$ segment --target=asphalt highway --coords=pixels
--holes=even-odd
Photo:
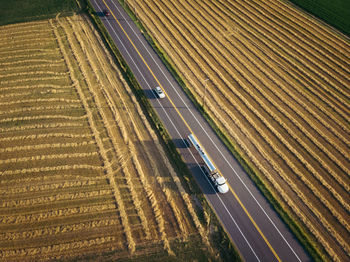
[[[91,2],[121,53],[131,69],[159,116],[172,138],[179,152],[190,169],[208,201],[216,213],[222,224],[239,251],[243,259],[247,261],[311,261],[309,256],[302,247],[256,187],[226,147],[219,139],[206,121],[196,109],[145,39],[140,31],[123,9],[117,0],[91,0]],[[213,186],[202,172],[200,165],[203,164],[198,154],[193,148],[189,148],[184,141],[191,132],[195,135],[222,175],[227,179],[230,189],[229,193],[223,194],[217,193]],[[159,100],[153,90],[157,86],[161,86],[167,97]],[[103,16],[103,10],[109,10],[110,16]]]

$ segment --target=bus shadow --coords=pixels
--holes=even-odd
[[[187,139],[183,139],[179,138],[181,139],[174,139],[172,140],[176,147],[177,148],[189,148],[190,146],[189,141],[188,143]]]
[[[212,195],[217,193],[217,191],[209,179],[203,171],[201,167],[196,163],[197,164],[193,164],[190,166],[190,170],[199,186],[204,194]]]

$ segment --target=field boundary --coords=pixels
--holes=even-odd
[[[41,8],[36,7],[34,8],[35,5],[32,5],[32,10],[28,10],[28,6],[24,5],[25,6],[19,6],[21,5],[20,1],[15,1],[19,8],[14,8],[15,12],[11,10],[10,12],[3,11],[3,13],[0,13],[0,16],[3,15],[2,19],[0,19],[0,26],[10,25],[15,24],[22,23],[26,23],[36,21],[40,21],[48,19],[52,19],[59,15],[62,17],[72,16],[75,13],[80,11],[78,0],[67,0],[61,3],[64,6],[59,6],[57,7],[53,5],[53,1],[44,1],[47,2],[40,7]],[[40,8],[47,11],[43,13],[40,13]],[[40,1],[38,1],[37,5],[40,5]],[[8,6],[2,7],[7,8]]]
[[[123,0],[118,1],[140,29],[143,35],[158,55],[167,68],[191,100],[195,106],[201,113],[219,137],[249,175],[258,188],[268,200],[271,205],[293,233],[312,258],[316,261],[322,261],[327,259],[325,253],[315,242],[308,230],[299,219],[294,216],[290,211],[284,209],[282,204],[277,199],[273,192],[270,191],[269,186],[264,183],[259,176],[259,172],[241,151],[237,143],[229,139],[225,132],[219,128],[203,107],[200,99],[195,96],[187,87],[175,65],[158,43],[148,32],[147,27],[140,21],[132,8]]]
[[[350,36],[350,23],[348,22],[346,17],[344,18],[339,14],[339,10],[336,10],[336,12],[332,12],[328,6],[322,6],[322,2],[318,7],[316,2],[308,0],[307,1],[293,0],[288,1],[284,0],[284,2],[292,4],[293,6],[301,11],[310,15],[317,19],[321,23],[328,26],[330,28],[338,30],[343,34],[348,37]]]
[[[179,175],[180,180],[186,191],[190,192],[193,195],[199,200],[201,207],[196,207],[196,212],[202,224],[206,224],[206,216],[209,216],[212,223],[217,227],[218,231],[216,235],[212,237],[212,241],[215,241],[214,245],[226,257],[222,257],[223,260],[232,259],[235,261],[242,261],[242,260],[237,249],[233,246],[231,241],[209,204],[206,200],[200,189],[176,148],[176,147],[167,131],[150,103],[132,72],[116,46],[110,36],[91,4],[89,0],[81,0],[81,4],[83,4],[83,8],[88,14],[101,36],[107,47],[113,55],[116,63],[124,78],[131,88],[152,126],[158,132],[156,132],[167,155],[173,166]],[[148,35],[147,41],[152,42],[151,38]],[[133,15],[133,20],[135,20],[135,16]]]

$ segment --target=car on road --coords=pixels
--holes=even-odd
[[[110,16],[110,14],[108,10],[103,10],[104,17],[105,16]]]
[[[165,95],[162,89],[160,88],[162,87],[157,86],[155,89],[155,91],[158,97],[161,98],[165,98]]]

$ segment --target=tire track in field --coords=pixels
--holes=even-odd
[[[121,151],[126,151],[129,149],[122,148],[122,144],[129,145],[129,135],[126,130],[123,124],[123,121],[120,116],[118,111],[112,102],[112,99],[106,93],[106,89],[101,92],[105,94],[104,98],[107,102],[109,109],[114,112],[113,118],[115,123],[117,123],[118,130],[110,131],[111,132],[109,136],[113,142],[112,145],[118,145],[118,148],[114,147],[113,151],[116,153],[117,160],[123,174],[121,175],[127,180],[126,185],[132,198],[135,209],[141,221],[146,238],[150,238],[150,233],[147,221],[142,209],[140,207],[140,201],[137,195],[131,182],[131,176],[130,171],[136,172],[131,165],[126,166],[127,161],[124,160],[124,156],[128,155]],[[91,69],[95,74],[96,80],[99,86],[104,86],[100,79],[99,74],[96,70],[96,68],[101,68],[100,65],[96,65],[94,61],[99,59],[97,53],[100,50],[95,50],[96,57],[93,57],[94,54],[90,54],[87,50],[84,42],[80,38],[79,34],[75,34],[77,40],[80,45],[82,50],[85,50],[85,54],[89,59],[89,65]],[[81,23],[78,30],[72,23],[69,18],[68,20],[70,25],[74,32],[80,32],[84,33],[86,37],[88,37],[87,32],[90,31],[85,28],[83,30]],[[121,142],[117,141],[117,137],[121,137],[123,141]],[[130,156],[129,157],[133,155],[133,153],[129,151]],[[92,44],[91,40],[89,44]]]
[[[142,137],[141,132],[139,132],[139,127],[135,125],[134,115],[138,115],[130,112],[131,108],[129,108],[126,104],[125,98],[120,100],[123,105],[124,110],[129,114],[125,115],[125,119],[121,119],[117,122],[121,124],[131,122],[134,127],[128,127],[126,126],[121,129],[125,130],[130,128],[129,133],[129,137],[134,131],[138,141],[144,141],[144,140],[148,141],[150,139]],[[149,145],[146,149],[141,142],[143,153],[139,154],[146,156],[148,158],[146,162],[150,163],[152,167],[152,171],[156,173],[155,176],[159,178],[159,173],[154,160],[155,156],[149,154]],[[136,174],[142,172],[141,167],[139,163],[139,157],[133,157],[134,164],[138,171]],[[137,150],[133,142],[129,139],[128,146],[130,152],[134,152]],[[101,59],[102,55],[97,55],[97,59],[101,66],[106,63],[106,59]],[[120,93],[123,89],[116,88],[116,91],[119,98],[124,98],[125,94]],[[171,252],[169,244],[165,234],[164,242],[165,240],[165,247]],[[112,80],[113,74],[111,71],[111,74],[107,74],[107,79],[111,84]],[[106,95],[106,99],[110,100],[111,95],[106,89],[105,93]],[[175,209],[171,202],[171,199],[167,198],[167,200],[173,210]],[[173,221],[173,225],[181,223]],[[117,112],[117,108],[114,108],[113,112]],[[162,191],[165,189],[161,186],[160,186]],[[92,37],[88,37],[89,40],[93,39]],[[111,103],[110,107],[112,108],[114,107]],[[177,217],[175,212],[173,217]],[[135,152],[130,154],[135,155]],[[163,234],[161,229],[160,233]],[[102,84],[102,80],[98,80],[101,82]],[[125,84],[123,88],[126,88]],[[161,224],[165,224],[162,221]],[[123,115],[120,116],[123,118]],[[118,114],[120,113],[115,113]]]
[[[130,147],[129,135],[123,123],[123,119],[121,119],[121,116],[111,99],[110,94],[107,93],[107,89],[104,89],[102,93],[110,109],[113,113],[113,117],[114,121],[118,124],[119,134],[116,133],[110,136],[113,141],[112,145],[118,145],[118,149],[114,147],[114,152],[116,153],[118,161],[122,169],[123,175],[126,179],[127,183],[127,187],[132,198],[135,209],[141,221],[146,238],[151,238],[147,219],[141,207],[140,201],[138,196],[131,181],[131,173],[138,172],[130,165],[127,166],[123,163],[126,163],[122,151],[127,151],[128,149],[120,147],[123,145],[116,140],[117,137],[122,137],[123,142],[126,146]],[[89,58],[91,70],[95,72],[96,80],[100,86],[104,86],[99,76],[99,74],[96,70],[96,68],[105,68],[102,64],[100,65],[95,64],[94,60],[99,60],[100,53],[96,54],[101,50],[95,50],[96,58],[92,57],[95,54],[91,54],[86,51],[85,55]],[[83,24],[78,25],[80,26],[79,30],[74,29],[75,28],[72,22],[68,19],[71,27],[72,27],[74,32],[82,31],[87,39],[89,39],[90,44],[92,44],[91,40],[88,36],[89,29],[83,28]],[[79,40],[82,50],[87,50],[83,41]],[[129,150],[130,157],[135,153]],[[118,81],[112,82],[114,83]]]
[[[132,253],[135,251],[135,243],[131,234],[130,226],[127,220],[127,216],[123,202],[121,199],[120,193],[117,184],[113,175],[113,171],[106,152],[97,127],[93,119],[93,115],[90,109],[88,104],[87,99],[78,81],[75,76],[71,63],[67,55],[66,51],[62,42],[61,37],[57,31],[57,27],[50,21],[54,31],[57,40],[68,67],[72,81],[75,85],[77,91],[86,111],[88,118],[89,124],[94,135],[97,144],[99,149],[99,152],[103,160],[107,176],[112,188],[114,193],[114,197],[119,208],[120,215],[126,238],[128,250]],[[70,37],[65,30],[64,26],[62,26],[62,21],[61,23],[58,18],[57,24],[65,31],[68,43],[72,50],[73,54],[75,50],[72,44]],[[79,58],[75,56],[76,60]]]

